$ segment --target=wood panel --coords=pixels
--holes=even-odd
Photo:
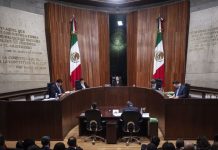
[[[98,13],[99,35],[99,52],[100,70],[100,85],[104,85],[106,83],[110,83],[110,72],[109,65],[110,67],[109,50],[109,19],[108,15],[106,15],[102,13]]]
[[[213,135],[218,132],[218,119],[216,115],[218,112],[218,103],[217,99],[180,99],[176,100],[166,99],[159,93],[151,89],[135,87],[128,87],[99,87],[82,90],[69,95],[59,101],[18,101],[0,102],[0,121],[2,121],[0,125],[0,132],[4,134],[7,140],[17,140],[29,137],[39,139],[44,135],[50,135],[53,140],[62,140],[72,128],[78,124],[78,117],[80,113],[89,108],[92,102],[97,102],[98,106],[105,106],[110,107],[117,106],[122,108],[126,105],[126,101],[130,100],[138,107],[146,107],[146,111],[150,113],[150,116],[158,118],[160,128],[165,139],[175,139],[179,138],[190,139],[194,139],[200,135],[205,135],[212,139]]]
[[[189,18],[189,0],[184,1],[180,2],[157,7],[149,8],[128,14],[128,27],[127,31],[128,35],[128,48],[127,52],[128,58],[128,78],[128,85],[136,84],[138,86],[146,87],[150,87],[150,82],[152,78],[153,66],[153,60],[155,45],[157,29],[157,19],[159,15],[164,18],[163,25],[163,43],[165,55],[165,90],[172,90],[172,80],[178,80],[184,83],[185,75],[186,56],[187,42],[187,37]],[[137,41],[135,46],[131,41]],[[136,37],[131,31],[135,30]],[[136,16],[136,12],[138,16],[133,19],[132,17]],[[136,23],[137,27],[132,24]]]
[[[136,84],[136,65],[137,67],[136,60],[137,62],[136,58],[137,40],[137,33],[136,35],[137,27],[137,12],[134,12],[127,15],[127,85],[132,86],[134,84]]]
[[[33,137],[31,138],[39,139],[44,135],[50,135],[52,139],[56,140],[60,140],[63,139],[62,133],[61,128],[62,130],[61,121],[62,117],[61,116],[61,103],[58,101],[25,101],[12,101],[7,103],[7,128],[6,126],[7,131],[6,138],[9,140],[15,140],[28,138]]]
[[[109,50],[109,46],[108,19],[108,14],[100,12],[63,6],[57,4],[47,3],[45,6],[46,26],[46,30],[48,49],[50,68],[50,72],[51,80],[54,81],[58,78],[62,78],[64,82],[64,87],[68,90],[72,89],[69,80],[70,80],[69,65],[70,39],[70,21],[73,15],[75,15],[77,21],[78,33],[78,42],[80,50],[81,56],[82,76],[87,82],[91,86],[98,86],[109,82],[109,61],[108,54]]]
[[[217,107],[218,103],[217,99],[184,99],[178,101],[166,100],[165,107],[165,139],[175,139],[181,137],[185,138],[186,139],[195,139],[199,136],[205,136],[209,138],[209,139],[213,139],[213,137],[217,132],[218,134],[218,120],[216,116],[214,115],[218,113],[218,111]]]
[[[7,135],[7,102],[5,101],[0,101],[0,134],[5,135]]]

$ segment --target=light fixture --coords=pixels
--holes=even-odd
[[[123,21],[119,21],[121,20],[117,21],[118,26],[123,26]]]

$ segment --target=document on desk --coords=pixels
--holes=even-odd
[[[81,113],[80,116],[85,116],[85,113]]]
[[[120,117],[122,113],[118,112],[114,113],[113,112],[113,116]],[[143,113],[142,116],[144,118],[149,118],[149,116],[150,118],[149,113]]]
[[[57,101],[59,99],[55,98],[50,98],[46,99],[41,100],[43,101]]]
[[[142,116],[144,118],[149,118],[149,113],[143,113]]]
[[[113,113],[113,116],[120,117],[122,113],[116,112],[117,113]]]

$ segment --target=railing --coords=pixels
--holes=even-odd
[[[5,93],[0,94],[0,100],[6,100],[8,101],[13,100],[17,100],[21,98],[25,99],[27,101],[34,100],[34,96],[40,96],[44,98],[44,97],[47,93],[47,88],[45,87],[41,88],[32,89],[17,91]]]
[[[203,99],[208,98],[216,98],[217,100],[218,96],[218,89],[208,88],[202,87],[190,86],[190,95],[194,94],[196,95],[200,95]]]

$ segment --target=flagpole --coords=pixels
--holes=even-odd
[[[152,74],[153,79],[158,80],[158,79],[162,81],[162,88],[164,85],[164,76],[165,73],[164,56],[163,41],[162,36],[162,21],[164,20],[159,13],[159,17],[157,19],[157,32],[156,43],[154,53],[154,57],[153,72],[153,76]]]

